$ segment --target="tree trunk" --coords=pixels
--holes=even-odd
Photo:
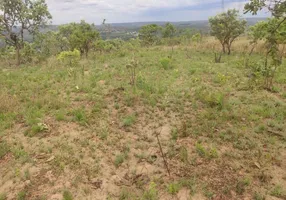
[[[225,45],[223,43],[222,46],[223,53],[226,53]]]
[[[19,66],[21,62],[20,59],[20,46],[18,45],[16,45],[16,58],[17,66]]]
[[[227,44],[227,47],[228,55],[232,54],[231,53],[231,43],[229,44]]]

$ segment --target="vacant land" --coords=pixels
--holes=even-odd
[[[45,63],[17,68],[7,68],[2,63],[0,76],[0,199],[36,200],[51,199],[59,200],[84,199],[131,199],[149,200],[164,199],[226,199],[286,199],[286,66],[285,61],[276,74],[274,91],[270,92],[258,87],[261,80],[255,78],[250,69],[246,67],[244,54],[238,51],[229,56],[223,56],[221,63],[214,63],[214,55],[210,48],[179,46],[174,48],[172,58],[168,58],[172,51],[170,47],[159,46],[149,48],[125,49],[108,53],[90,55],[89,59],[83,59],[77,66],[69,67],[52,58]],[[263,60],[259,54],[251,56],[253,60]],[[135,77],[131,77],[130,70],[135,68]],[[161,144],[164,158],[160,149]]]

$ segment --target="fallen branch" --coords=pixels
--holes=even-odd
[[[163,152],[163,151],[159,138],[160,133],[158,134],[156,134],[157,141],[159,146],[162,157],[164,161],[164,164],[166,168],[169,175],[170,176],[171,176],[167,161]]]

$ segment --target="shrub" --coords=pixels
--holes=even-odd
[[[161,66],[166,70],[173,68],[171,64],[171,61],[173,61],[169,58],[162,58],[160,61]]]
[[[80,51],[79,51],[76,49],[72,51],[64,51],[60,53],[57,57],[57,59],[63,63],[64,65],[72,67],[76,67],[78,65],[80,58]]]

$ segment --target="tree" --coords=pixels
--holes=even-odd
[[[99,32],[95,30],[95,25],[93,24],[88,24],[83,20],[79,23],[72,23],[65,25],[59,27],[59,31],[62,36],[66,38],[69,42],[70,48],[70,50],[78,49],[80,51],[81,55],[85,54],[87,58],[88,56],[89,51],[94,45],[94,41],[100,38]]]
[[[211,27],[211,35],[215,36],[220,42],[221,43],[223,52],[226,53],[226,47],[228,55],[231,53],[231,48],[232,44],[235,40],[237,38],[242,34],[243,34],[246,28],[246,23],[248,23],[244,20],[240,20],[238,19],[239,15],[239,11],[234,9],[231,9],[224,13],[218,14],[217,16],[209,18],[209,22]]]
[[[251,39],[250,43],[252,46],[251,50],[249,54],[249,55],[253,55],[252,54],[259,41],[265,39],[265,38],[267,34],[268,22],[266,21],[262,21],[255,24],[255,25],[250,27],[249,30],[249,35]]]
[[[176,33],[176,30],[175,26],[174,26],[170,23],[166,23],[166,24],[163,30],[163,38],[172,38],[174,37]]]
[[[20,65],[21,60],[20,59],[20,51],[24,44],[24,31],[28,31],[30,34],[35,35],[38,31],[40,26],[45,25],[52,17],[48,10],[47,3],[46,5],[45,0],[2,0],[0,3],[0,32],[1,36],[5,39],[6,43],[7,44],[15,47],[16,51],[17,65]]]
[[[151,25],[142,26],[139,32],[139,37],[143,42],[144,44],[148,45],[152,45],[158,41],[159,40],[160,30],[161,32],[161,27],[155,24],[149,24]]]
[[[273,17],[273,20],[269,20],[267,24],[266,37],[265,35],[266,43],[266,48],[267,50],[265,58],[264,68],[265,74],[264,72],[265,82],[265,88],[272,91],[273,85],[273,80],[277,69],[282,63],[282,58],[279,52],[279,44],[283,44],[283,51],[285,46],[286,41],[286,1],[282,0],[250,0],[250,2],[245,5],[245,13],[251,12],[255,16],[261,9],[268,9],[271,13]],[[272,62],[269,64],[269,57],[271,57]]]

